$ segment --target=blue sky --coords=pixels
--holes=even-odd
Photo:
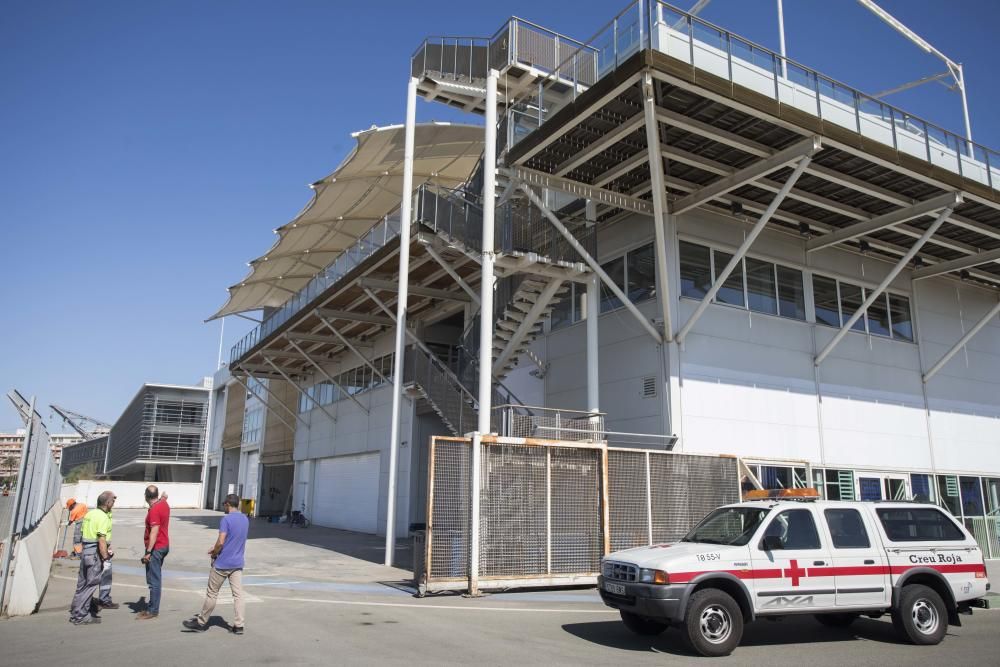
[[[310,197],[306,185],[332,171],[352,146],[351,131],[403,121],[408,58],[425,35],[490,35],[512,13],[580,39],[590,37],[626,3],[515,0],[505,3],[444,2],[190,1],[164,2],[7,2],[0,28],[0,156],[0,296],[5,318],[0,332],[0,385],[113,422],[142,382],[190,383],[215,371],[220,324],[202,322],[226,300],[225,288],[246,275],[246,261],[262,253],[273,241],[271,230],[292,218]],[[939,62],[908,44],[851,0],[784,0],[789,57],[872,93],[945,69]],[[966,68],[974,135],[978,142],[1000,149],[993,48],[1000,2],[883,0],[882,5]],[[775,0],[714,0],[701,16],[750,39],[777,49]],[[936,84],[889,100],[951,130],[962,131],[959,97]],[[459,115],[439,105],[419,103],[418,119],[460,120]],[[249,328],[248,321],[227,319],[225,350]],[[0,408],[0,430],[20,426],[12,407]]]

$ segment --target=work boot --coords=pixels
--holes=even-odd
[[[195,617],[182,622],[183,627],[193,631],[204,632],[207,628],[207,624],[202,623]]]
[[[97,616],[86,616],[81,619],[70,619],[70,623],[76,626],[82,625],[99,624],[101,623],[101,618]]]
[[[98,603],[98,607],[101,609],[108,609],[115,610],[120,608],[120,604],[112,601],[104,602],[103,601]]]
[[[158,617],[158,613],[154,613],[147,611],[141,611],[136,616],[136,620],[150,620],[154,619]]]
[[[233,635],[242,635],[244,634],[244,630],[243,626],[237,626],[233,625],[230,629]]]

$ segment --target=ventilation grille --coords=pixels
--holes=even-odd
[[[656,386],[656,376],[648,376],[641,379],[642,380],[641,394],[643,398],[655,397],[657,393]]]

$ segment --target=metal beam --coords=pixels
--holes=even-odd
[[[341,340],[335,337],[316,334],[312,334],[288,332],[284,334],[285,338],[302,342],[341,345]]]
[[[301,352],[307,361],[328,381],[338,388],[340,392],[349,398],[363,411],[368,414],[369,410],[352,394],[345,389],[340,383],[323,368],[299,346],[295,342],[290,340],[288,342]]]
[[[334,309],[318,308],[313,311],[319,317],[325,317],[331,319],[340,319],[359,322],[363,322],[385,326],[394,326],[394,321],[384,317],[363,313],[359,313]]]
[[[950,210],[964,201],[962,193],[956,191],[937,196],[905,208],[898,209],[889,213],[843,228],[835,232],[809,240],[806,244],[806,250],[811,252],[825,248],[912,220],[927,215],[937,212],[946,207]]]
[[[553,172],[555,176],[561,177],[573,170],[638,130],[644,124],[644,117],[641,111],[595,142],[558,166]]]
[[[820,136],[812,136],[755,163],[717,180],[697,191],[674,202],[670,212],[675,215],[683,213],[724,194],[756,180],[765,175],[794,163],[803,157],[814,155],[822,149],[822,142]],[[660,145],[658,141],[652,146]]]
[[[741,245],[722,272],[717,278],[694,312],[679,332],[676,338],[678,345],[682,343],[687,335],[715,297],[719,290],[742,260],[744,256],[757,238],[811,161],[811,156],[807,155],[801,159],[787,180],[750,231]]]
[[[501,170],[503,174],[514,180],[540,187],[556,190],[570,194],[582,199],[586,199],[619,208],[652,216],[653,208],[650,202],[617,192],[523,167],[514,167]]]
[[[308,427],[308,423],[296,412],[295,413],[279,400],[275,402],[286,412],[303,425]],[[258,399],[265,407],[270,412],[277,414],[270,406],[269,401],[259,395],[251,389],[248,384],[244,384],[248,392]],[[272,395],[268,387],[264,384],[247,369],[241,366],[241,369],[263,389],[268,398]],[[282,419],[281,421],[291,428],[289,424]]]
[[[941,359],[932,366],[923,376],[923,382],[927,383],[943,366],[983,328],[994,318],[1000,314],[1000,301],[995,306],[988,311],[985,316],[978,321],[958,342],[943,355]]]
[[[536,323],[557,291],[562,287],[563,281],[557,279],[549,282],[542,290],[538,299],[531,307],[507,343],[504,349],[493,364],[492,375],[497,375],[503,370],[503,366],[508,362],[528,333]]]
[[[479,296],[476,292],[457,272],[453,266],[449,263],[433,248],[432,243],[424,243],[425,250],[442,268],[466,293],[475,305],[479,307],[480,301]]]
[[[913,280],[919,280],[951,272],[971,268],[983,264],[1000,261],[1000,248],[993,250],[979,253],[974,255],[940,263],[918,269],[913,274]]]
[[[521,183],[520,187],[532,202],[580,255],[591,269],[623,304],[658,344],[662,344],[663,338],[657,330],[624,293],[611,279],[604,270],[557,217],[544,204],[526,183]]]
[[[362,353],[339,331],[328,320],[321,318],[321,320],[326,327],[330,329],[345,347],[346,347],[358,357],[384,382],[388,382],[388,380],[374,364]]]
[[[294,432],[295,428],[290,424],[278,413],[268,406],[266,401],[262,399],[254,392],[249,388],[248,384],[242,381],[239,377],[234,374],[232,377],[237,382],[244,388],[244,390],[258,398],[264,405],[266,410],[270,413],[290,430]]]
[[[667,193],[664,180],[663,157],[660,151],[660,140],[659,125],[655,115],[656,107],[655,88],[649,72],[643,74],[642,86],[644,97],[644,112],[649,170],[652,196],[656,270],[659,277],[660,287],[658,294],[663,322],[663,339],[668,342],[673,340],[672,302],[669,287],[668,255],[666,220],[668,210]],[[590,292],[588,285],[588,300]]]
[[[265,356],[264,360],[273,368],[290,384],[302,395],[304,396],[317,407],[321,409],[333,422],[337,421],[335,416],[328,411],[317,399],[301,387],[278,366],[269,358]]]
[[[819,366],[822,362],[848,333],[853,325],[862,317],[867,310],[889,285],[944,222],[952,212],[952,208],[947,208],[940,212],[935,220],[928,228],[924,234],[897,263],[882,281],[868,296],[857,310],[840,329],[834,337],[815,358],[815,365]]]
[[[458,292],[444,290],[420,286],[409,285],[408,292],[415,295],[434,299],[458,301],[467,303],[471,300],[466,296]],[[367,277],[358,279],[357,284],[362,287],[370,287],[375,289],[398,292],[400,288],[399,282]]]

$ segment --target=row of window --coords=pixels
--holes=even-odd
[[[656,288],[655,275],[655,257],[653,245],[649,243],[626,253],[601,265],[610,278],[628,297],[634,304],[654,297]],[[550,318],[552,330],[586,319],[586,285],[572,283],[560,302],[554,306]],[[600,304],[601,313],[608,312],[622,306],[621,300],[608,290],[602,286]]]
[[[316,383],[305,390],[305,395],[300,394],[298,409],[299,413],[304,413],[315,408],[317,402],[321,405],[327,405],[345,398],[349,395],[354,395],[380,386],[386,382],[392,382],[393,360],[394,355],[390,353],[373,359],[370,367],[366,364],[347,370],[333,377],[337,384],[325,380]],[[376,375],[371,366],[376,368],[382,376]]]
[[[164,425],[201,425],[205,423],[207,405],[203,403],[196,403],[185,401],[156,400],[154,419],[156,423]]]
[[[265,408],[258,400],[255,404],[251,404],[252,407],[248,407],[245,412],[241,437],[241,446],[258,444],[262,441],[264,416]],[[255,387],[253,391],[259,391],[259,388]]]
[[[751,311],[805,321],[807,317],[805,302],[805,276],[801,270],[746,256],[725,281],[715,296],[715,302],[749,309]],[[869,294],[867,288],[814,273],[812,277],[815,322],[839,328],[844,325],[861,306]],[[734,257],[731,253],[682,240],[680,247],[681,296],[701,300]],[[884,292],[852,326],[852,330],[909,342],[914,340],[909,299],[901,295]]]

